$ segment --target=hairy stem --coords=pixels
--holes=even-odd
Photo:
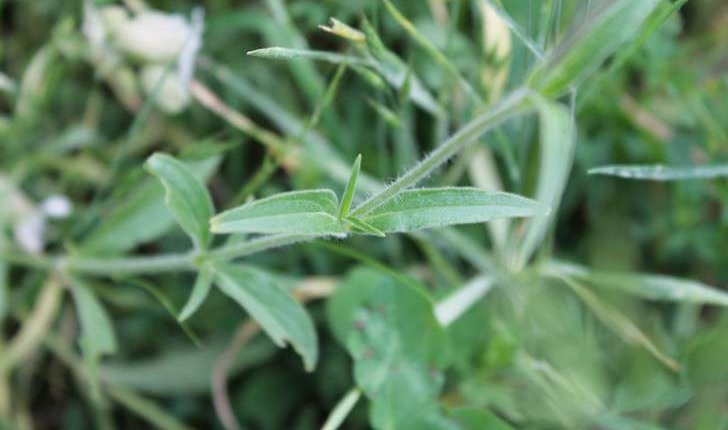
[[[317,237],[313,235],[293,234],[282,234],[280,235],[266,236],[252,240],[223,246],[210,252],[209,256],[214,259],[226,260],[230,260],[274,248],[280,247],[313,239]]]
[[[454,135],[439,146],[429,154],[425,158],[390,185],[361,204],[350,213],[354,216],[363,215],[396,196],[400,192],[412,186],[429,175],[433,171],[465,147],[473,142],[485,132],[508,119],[527,110],[530,106],[527,97],[527,89],[518,89],[486,113],[477,117],[462,128]]]

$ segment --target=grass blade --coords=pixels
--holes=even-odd
[[[564,262],[550,262],[546,269],[550,271],[555,271],[564,275],[579,279],[599,287],[616,289],[644,299],[659,301],[666,301],[728,307],[728,293],[717,288],[692,280],[662,275],[634,273],[605,272],[591,271],[584,267]]]
[[[540,142],[541,150],[538,183],[536,193],[536,200],[549,207],[558,208],[570,172],[574,156],[576,133],[574,121],[570,113],[563,105],[534,96],[539,113],[540,121]],[[516,255],[515,267],[520,268],[531,257],[555,218],[556,214],[553,210],[547,217],[533,219],[528,221],[529,224],[519,251]]]
[[[322,61],[334,64],[363,65],[371,65],[371,63],[361,58],[353,56],[340,54],[326,51],[320,51],[304,49],[299,49],[280,47],[269,47],[253,50],[246,53],[250,56],[275,60],[289,60],[304,59]]]
[[[591,175],[598,175],[613,176],[621,178],[640,180],[659,181],[673,181],[703,179],[714,179],[720,177],[728,177],[728,164],[724,165],[675,167],[660,165],[612,165],[593,168],[587,172]]]
[[[339,401],[327,419],[322,428],[322,430],[337,430],[341,426],[356,404],[361,396],[361,390],[357,388],[353,388]]]

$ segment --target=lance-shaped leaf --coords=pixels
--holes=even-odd
[[[643,331],[625,315],[620,312],[609,304],[603,301],[595,294],[571,278],[563,276],[561,278],[604,325],[628,342],[634,344],[641,346],[666,366],[675,371],[680,370],[680,365],[671,357],[659,349]]]
[[[202,304],[209,293],[211,288],[214,275],[214,268],[209,265],[204,265],[200,270],[198,274],[190,296],[184,307],[179,314],[178,319],[180,322],[185,320],[191,316]]]
[[[148,177],[141,181],[135,181],[127,187],[128,189],[113,197],[108,210],[104,215],[104,222],[99,224],[82,243],[82,247],[85,252],[97,255],[101,253],[109,254],[122,253],[139,245],[156,239],[175,227],[175,219],[164,203],[165,189],[155,177]],[[216,169],[222,157],[216,154],[212,156],[199,158],[194,161],[183,161],[203,183]]]
[[[205,249],[209,243],[210,235],[208,228],[208,222],[214,211],[213,203],[204,185],[195,176],[188,166],[176,159],[166,154],[156,153],[149,158],[145,164],[146,169],[156,176],[162,183],[166,191],[165,202],[182,228],[191,238],[197,249]]]
[[[453,225],[486,222],[494,219],[546,215],[549,210],[535,201],[517,195],[500,192],[491,192],[469,187],[438,188],[407,190],[361,217],[362,221],[381,232],[402,232]]]
[[[216,284],[222,292],[240,304],[271,338],[276,345],[283,347],[288,341],[298,353],[302,356],[306,370],[312,371],[317,363],[318,351],[317,337],[313,322],[305,309],[288,294],[276,281],[271,275],[253,268],[235,265],[225,265],[221,264],[215,266],[215,276]]]
[[[530,85],[548,96],[558,95],[567,91],[571,85],[579,83],[598,68],[608,56],[616,52],[618,48],[635,36],[643,23],[660,3],[660,0],[599,0],[596,5],[591,5],[585,19],[575,19],[572,27],[563,39],[552,51],[546,61],[532,72],[530,79]]]
[[[73,279],[71,292],[73,296],[78,314],[81,327],[81,334],[80,343],[83,350],[90,358],[95,359],[104,354],[115,353],[117,346],[116,339],[111,321],[106,311],[91,290],[87,284],[79,279]]]
[[[337,235],[347,233],[337,216],[338,205],[336,196],[333,191],[326,189],[318,189],[283,193],[251,202],[224,212],[212,218],[210,222],[212,232],[217,233],[288,233],[330,235]]]
[[[728,292],[697,281],[670,276],[650,274],[591,271],[585,267],[569,263],[555,261],[548,264],[548,270],[559,274],[579,279],[599,287],[616,289],[641,298],[658,301],[667,301],[705,305],[714,305],[728,307]]]
[[[571,114],[563,105],[534,96],[534,101],[539,111],[540,129],[540,145],[541,149],[538,182],[536,193],[536,199],[543,204],[553,208],[558,207],[570,172],[574,156],[576,133],[575,125]],[[521,267],[531,256],[545,235],[555,217],[555,212],[546,217],[528,220],[528,226],[515,263],[516,267]]]
[[[353,164],[350,176],[343,194],[338,214],[340,219],[348,215],[354,197],[358,177],[361,166],[361,154],[359,154],[355,160],[354,164]]]

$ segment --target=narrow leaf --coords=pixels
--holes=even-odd
[[[540,163],[536,199],[544,205],[553,208],[558,208],[573,163],[576,134],[575,124],[570,113],[563,105],[537,97],[533,98],[539,111],[540,123]],[[555,218],[556,212],[552,211],[547,217],[536,218],[528,221],[528,226],[517,257],[516,266],[521,267],[531,256],[543,238]]]
[[[363,233],[369,234],[380,237],[386,237],[386,235],[381,231],[370,225],[358,218],[354,217],[348,217],[344,221],[349,224],[356,229],[354,230]]]
[[[276,281],[272,276],[263,272],[252,268],[232,265],[215,265],[215,282],[222,292],[230,297],[241,305],[271,338],[276,345],[283,347],[288,341],[298,353],[302,356],[306,370],[311,372],[315,367],[318,356],[318,350],[317,337],[313,322],[305,309],[288,294]]]
[[[615,52],[626,42],[633,38],[640,30],[642,24],[659,4],[660,0],[602,0],[591,6],[588,14],[584,19],[574,20],[573,28],[569,29],[563,40],[556,46],[542,65],[535,69],[530,78],[530,84],[545,95],[552,96],[564,93],[573,85],[581,82],[598,68],[606,58]]]
[[[452,411],[452,416],[460,426],[461,430],[482,430],[486,429],[491,430],[513,430],[513,428],[495,415],[486,409],[480,408],[471,407],[467,408],[462,408]]]
[[[166,154],[156,153],[149,158],[145,164],[146,169],[158,178],[162,183],[166,192],[165,202],[182,228],[191,238],[197,249],[205,249],[209,243],[210,235],[208,229],[208,221],[214,212],[212,201],[204,185],[196,178],[191,170],[185,164]]]
[[[337,430],[342,425],[358,401],[361,396],[361,390],[358,388],[353,388],[339,401],[325,422],[321,430]]]
[[[270,47],[253,50],[246,53],[250,56],[276,60],[289,60],[302,59],[317,60],[335,64],[364,65],[370,64],[362,58],[325,51],[320,51],[304,49],[299,49],[280,47]]]
[[[460,187],[420,189],[404,191],[395,198],[388,201],[362,216],[362,221],[383,232],[402,232],[453,225],[485,222],[500,218],[527,217],[545,215],[548,211],[535,201],[509,193],[484,191],[476,188]]]
[[[347,233],[336,215],[338,206],[336,195],[331,190],[321,189],[302,191],[288,192],[261,199],[224,212],[211,219],[211,231],[215,233],[297,233],[304,234],[337,235]]]
[[[122,253],[131,249],[142,243],[151,241],[163,235],[175,226],[175,218],[165,205],[164,200],[165,190],[159,181],[152,177],[147,177],[142,181],[138,181],[129,186],[129,190],[116,196],[104,215],[104,221],[87,236],[82,244],[84,251],[94,254],[104,253],[109,254]],[[200,181],[204,181],[211,176],[219,164],[221,157],[217,155],[201,158],[196,161],[184,161]]]
[[[190,296],[187,302],[179,314],[178,319],[181,322],[190,317],[202,304],[209,293],[211,288],[214,275],[214,269],[210,265],[205,265],[200,270],[198,274]]]
[[[88,285],[84,282],[77,278],[72,280],[72,293],[79,317],[81,328],[81,338],[80,342],[83,350],[91,359],[95,359],[104,354],[110,354],[116,352],[117,344],[111,320],[104,308],[95,296]]]
[[[590,169],[587,173],[591,174],[613,176],[624,178],[640,180],[663,181],[674,181],[696,179],[712,179],[720,177],[728,177],[728,165],[700,166],[674,167],[659,165],[609,165]]]
[[[351,174],[346,186],[340,205],[338,214],[340,219],[348,215],[356,189],[356,185],[361,165],[361,154],[359,154],[355,160],[351,170]]]
[[[681,367],[677,362],[659,349],[631,320],[608,304],[600,300],[598,296],[593,293],[583,286],[568,277],[560,277],[604,325],[621,337],[627,342],[640,345],[662,363],[674,371],[678,371]]]
[[[595,272],[581,266],[559,262],[552,262],[547,266],[549,270],[579,279],[599,287],[617,289],[641,298],[659,301],[668,301],[706,305],[714,305],[728,307],[728,292],[696,281],[668,276],[651,274]]]

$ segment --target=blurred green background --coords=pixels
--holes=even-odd
[[[92,255],[153,254],[184,249],[186,238],[168,221],[153,222],[165,210],[141,164],[150,153],[160,149],[197,162],[209,178],[208,185],[219,209],[254,195],[325,186],[341,189],[331,157],[346,166],[361,152],[364,172],[383,181],[390,181],[472,117],[475,110],[454,90],[448,74],[402,30],[378,0],[342,1],[270,0],[148,1],[151,8],[188,17],[195,5],[204,8],[204,32],[194,77],[226,105],[258,126],[243,132],[194,98],[176,115],[149,102],[139,80],[140,61],[109,65],[95,57],[83,32],[84,4],[76,0],[0,0],[0,179],[13,184],[29,201],[38,202],[51,195],[65,195],[74,205],[69,218],[48,221],[44,235],[46,253],[80,252]],[[685,277],[720,287],[728,286],[728,181],[645,182],[586,175],[589,168],[609,164],[718,164],[728,162],[728,4],[719,0],[690,0],[618,64],[612,58],[579,89],[574,106],[579,131],[576,160],[559,213],[553,255],[600,271],[651,272]],[[630,428],[728,429],[728,318],[717,308],[642,301],[608,289],[598,291],[600,298],[631,319],[661,350],[682,364],[677,373],[602,325],[575,295],[563,287],[537,288],[526,278],[520,288],[507,288],[483,302],[450,328],[454,363],[446,372],[441,403],[486,407],[517,428]],[[59,356],[59,350],[77,351],[77,322],[70,300],[63,303],[50,340],[26,363],[4,381],[13,409],[4,411],[8,428],[96,428],[109,421],[119,428],[148,428],[150,417],[177,419],[194,428],[222,428],[210,394],[211,375],[245,317],[237,306],[214,293],[183,330],[168,310],[182,306],[193,279],[188,273],[157,276],[93,280],[93,287],[111,315],[120,345],[117,353],[104,358],[98,374],[114,390],[112,407],[97,412],[69,363]],[[317,323],[322,357],[316,371],[308,375],[291,349],[277,350],[265,336],[256,336],[242,350],[229,371],[229,402],[243,429],[318,429],[336,403],[353,384],[351,359],[331,333],[321,299],[307,305]],[[303,244],[255,255],[245,261],[292,278],[337,285],[352,268],[363,265],[417,279],[438,298],[477,272],[459,250],[433,236],[391,236],[385,239],[364,238]],[[520,85],[537,59],[515,34],[503,58],[486,41],[480,0],[400,1],[394,4],[450,60],[486,101]],[[298,60],[289,62],[249,57],[245,52],[262,47],[281,46],[343,52],[352,50],[346,41],[317,28],[333,17],[358,29],[365,15],[384,43],[419,80],[445,115],[434,116],[376,78],[348,68],[334,89],[335,65]],[[427,180],[430,185],[471,184],[470,162],[482,148],[492,152],[506,189],[528,195],[534,188],[538,128],[527,118],[500,128]],[[544,17],[545,0],[503,1],[505,10],[528,36],[547,48],[582,12],[582,0],[550,1],[555,14]],[[44,277],[27,264],[1,264],[8,283],[0,327],[6,339],[19,330]],[[330,148],[316,164],[261,144],[260,130],[268,130],[295,148]],[[369,429],[366,402],[360,402],[343,429]],[[21,256],[8,222],[3,225],[0,249]],[[458,229],[479,246],[488,247],[484,228],[477,226]],[[97,8],[114,2],[95,1]]]

